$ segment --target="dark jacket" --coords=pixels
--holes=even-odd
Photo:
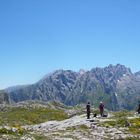
[[[88,113],[89,111],[90,113],[90,104],[87,104],[86,108]]]

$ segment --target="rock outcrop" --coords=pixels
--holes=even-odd
[[[10,100],[9,102],[9,97],[7,93],[5,91],[1,90],[0,91],[0,104],[9,104]]]

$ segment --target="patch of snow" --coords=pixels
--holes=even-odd
[[[117,98],[118,95],[115,91],[115,95]]]
[[[80,75],[82,75],[86,73],[86,70],[80,69],[79,71]]]

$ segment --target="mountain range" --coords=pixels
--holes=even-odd
[[[79,72],[75,72],[70,70],[57,70],[50,74],[48,74],[36,83],[29,85],[21,86],[17,86],[5,89],[3,97],[1,93],[0,100],[2,104],[4,99],[5,101],[4,94],[6,97],[6,103],[15,103],[28,100],[37,100],[46,102],[51,101],[58,101],[63,103],[67,105],[71,105],[73,106],[79,104],[84,104],[90,101],[92,105],[97,107],[100,101],[104,102],[106,108],[114,111],[124,109],[131,110],[135,109],[140,101],[140,72],[132,73],[130,69],[120,64],[116,65],[110,65],[106,67],[102,68],[94,68],[88,71],[80,70]]]

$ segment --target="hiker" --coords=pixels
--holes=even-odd
[[[101,101],[99,107],[99,108],[101,116],[103,117],[104,113],[104,105]]]
[[[88,102],[87,106],[86,104],[87,114],[87,119],[90,119],[90,102]]]
[[[139,103],[137,111],[139,115],[140,113],[140,105]]]

